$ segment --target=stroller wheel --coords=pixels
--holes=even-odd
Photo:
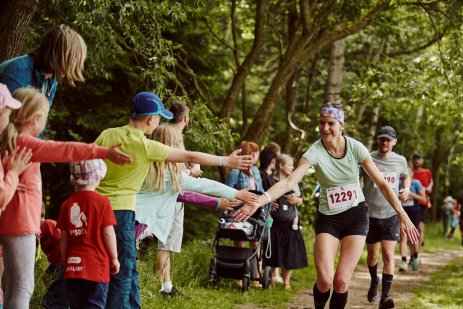
[[[245,276],[244,278],[243,276],[242,284],[242,288],[241,286],[242,292],[247,292],[249,290],[250,284],[250,278]]]
[[[268,289],[270,288],[272,279],[271,268],[270,266],[265,266],[262,278],[261,279],[262,288],[264,289]]]
[[[209,279],[209,285],[212,287],[217,287],[218,285],[218,280],[217,276],[216,276],[212,274],[210,274]]]

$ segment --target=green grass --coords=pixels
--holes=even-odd
[[[172,258],[172,276],[174,285],[180,290],[192,298],[189,302],[181,299],[165,300],[159,293],[160,286],[158,275],[153,268],[155,257],[155,244],[147,241],[141,248],[139,264],[141,295],[143,308],[204,308],[236,308],[238,304],[254,305],[258,307],[287,308],[287,303],[297,294],[300,289],[312,287],[316,277],[313,261],[313,251],[314,233],[308,226],[303,230],[308,255],[309,267],[301,270],[295,270],[292,277],[298,279],[291,282],[292,290],[287,292],[280,284],[268,290],[251,287],[249,292],[243,294],[232,279],[224,279],[220,281],[218,289],[207,286],[210,259],[212,254],[211,240],[193,241],[185,244],[181,254],[174,254]],[[431,281],[417,291],[417,295],[408,308],[426,308],[435,303],[435,308],[461,308],[463,304],[463,290],[459,287],[463,286],[463,259],[459,259],[451,264],[442,271],[434,274]],[[422,251],[437,253],[442,250],[461,250],[461,241],[459,230],[455,234],[455,240],[451,241],[442,237],[442,228],[440,224],[428,224],[426,231],[426,243]],[[45,291],[45,287],[40,278],[48,265],[46,258],[42,255],[36,266],[36,287],[31,303],[31,308],[39,308],[41,299]],[[359,264],[366,265],[366,251],[365,249]]]
[[[411,299],[406,308],[463,308],[463,289],[461,288],[463,285],[463,257],[460,257],[449,264],[440,271],[432,274],[429,282],[422,286],[417,290],[413,299]]]

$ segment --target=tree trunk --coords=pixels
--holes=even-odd
[[[369,130],[367,138],[367,142],[366,146],[368,150],[372,150],[373,145],[375,140],[376,128],[379,116],[380,105],[375,105],[372,111],[372,114],[373,112],[369,126]]]
[[[263,49],[264,43],[263,37],[264,33],[264,23],[267,4],[266,0],[256,0],[256,14],[254,32],[254,41],[251,50],[247,55],[242,64],[238,68],[226,97],[222,108],[219,114],[220,118],[229,119],[231,116],[237,99],[245,82],[247,77],[250,72],[252,67]]]
[[[313,87],[313,83],[316,71],[317,71],[318,57],[316,57],[316,58],[312,60],[309,72],[308,77],[305,96],[305,101],[303,109],[304,114],[308,114],[312,107],[313,97],[312,93]]]
[[[22,46],[28,30],[31,21],[36,11],[38,4],[38,0],[24,0],[20,1],[12,0],[2,0],[0,3],[0,62],[1,62],[19,55],[23,53]]]
[[[339,102],[341,98],[341,94],[343,75],[343,71],[345,59],[344,55],[345,47],[345,39],[335,41],[331,45],[330,58],[327,81],[325,87],[325,102]]]
[[[288,81],[293,74],[304,65],[310,61],[324,48],[333,42],[344,38],[359,31],[376,20],[381,14],[389,8],[390,2],[386,0],[383,0],[372,8],[369,12],[356,21],[339,25],[331,31],[325,31],[321,24],[312,26],[314,22],[309,18],[313,17],[306,1],[301,1],[301,22],[297,32],[299,37],[289,44],[277,71],[264,98],[262,105],[259,108],[245,136],[245,139],[258,142],[263,136],[267,128],[270,121],[276,105]],[[322,5],[322,10],[329,11]]]

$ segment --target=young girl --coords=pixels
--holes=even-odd
[[[215,181],[203,178],[195,178],[187,175],[185,163],[158,162],[154,162],[151,166],[146,179],[144,187],[137,197],[136,220],[141,223],[147,224],[147,229],[157,237],[162,245],[161,246],[160,258],[158,262],[158,269],[162,286],[161,291],[168,296],[175,296],[172,292],[177,291],[172,285],[170,277],[170,252],[180,252],[183,226],[176,226],[177,240],[172,241],[170,233],[175,216],[183,216],[183,212],[175,214],[177,197],[184,190],[198,192],[223,197],[227,199],[232,200],[236,198],[245,201],[251,200],[254,195],[246,190],[238,191],[234,189]],[[178,130],[171,126],[161,125],[152,133],[152,139],[171,147],[183,149],[183,142],[181,134]],[[179,221],[182,222],[183,218]]]
[[[10,156],[7,153],[3,155],[0,164],[0,215],[12,198],[17,188],[19,181],[19,176],[29,165],[29,161],[32,154],[30,150],[22,149],[22,150],[13,152]],[[17,109],[21,107],[21,102],[20,102],[12,97],[6,85],[0,83],[0,135],[5,129],[9,122],[9,117],[13,109]],[[3,260],[3,251],[0,245],[0,309],[3,308],[3,292],[1,288],[1,280],[4,271]],[[4,172],[3,165],[6,167],[6,173]]]
[[[0,149],[2,153],[10,152],[18,147],[26,147],[31,149],[33,154],[31,159],[32,163],[20,177],[20,181],[24,186],[24,190],[16,191],[11,201],[0,218],[0,241],[4,249],[4,260],[5,268],[8,272],[7,288],[5,296],[5,305],[10,308],[28,308],[31,295],[34,289],[34,264],[36,244],[36,234],[40,234],[40,221],[42,200],[40,166],[40,162],[70,162],[98,158],[106,158],[120,164],[131,162],[131,158],[117,149],[120,145],[109,148],[96,146],[98,145],[73,142],[58,142],[41,140],[35,137],[44,129],[50,106],[46,97],[35,88],[20,88],[13,93],[14,98],[22,102],[22,107],[11,114],[11,120],[0,141]]]
[[[302,235],[299,229],[293,229],[292,226],[297,215],[296,207],[302,205],[303,200],[300,196],[300,191],[297,183],[291,190],[277,200],[275,204],[272,208],[271,214],[273,219],[273,224],[271,230],[271,242],[272,254],[269,259],[264,258],[264,265],[272,266],[272,271],[275,272],[276,267],[282,268],[282,272],[283,282],[285,289],[291,289],[290,283],[290,279],[293,269],[303,268],[308,266],[306,250]],[[283,180],[289,176],[294,169],[294,163],[292,157],[286,154],[280,154],[276,160],[276,171],[273,177],[276,183]]]

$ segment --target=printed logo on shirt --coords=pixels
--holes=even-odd
[[[70,209],[70,220],[71,224],[75,226],[75,228],[69,230],[69,234],[72,235],[85,235],[88,233],[87,226],[88,226],[87,217],[81,210],[79,205],[77,203],[73,203],[73,204]]]
[[[81,258],[79,257],[69,257],[67,262],[70,264],[77,264],[81,263]]]

